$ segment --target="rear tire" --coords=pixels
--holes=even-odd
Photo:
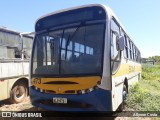
[[[123,100],[120,106],[119,107],[119,111],[123,111],[124,107],[125,108],[127,96],[127,89],[126,85],[123,85],[122,98]]]
[[[21,102],[27,97],[28,91],[27,85],[21,82],[17,83],[13,86],[13,87],[10,93],[10,102],[13,103],[20,103]]]

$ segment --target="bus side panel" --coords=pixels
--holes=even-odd
[[[122,84],[123,77],[115,77],[117,78],[112,78],[112,83],[113,81],[112,86],[113,90],[112,88],[113,96],[114,96],[112,100],[113,106],[113,111],[116,111],[118,107],[122,102],[122,97],[123,83]]]
[[[113,93],[115,97],[113,99],[113,109],[116,110],[122,102],[123,100],[123,93],[122,95],[123,89],[123,85],[125,84],[124,81],[127,80],[127,81],[128,86],[127,84],[128,88],[129,86],[128,91],[131,85],[136,84],[134,83],[138,82],[139,76],[140,78],[141,70],[141,65],[138,63],[131,61],[127,60],[127,62],[124,61],[126,60],[122,60],[120,67],[116,74],[112,76],[112,83]]]
[[[0,63],[1,65],[1,69],[0,78],[13,77],[21,75],[23,75],[23,71],[22,62],[18,63],[19,62],[8,62],[4,63]]]
[[[7,88],[8,80],[4,80],[0,79],[0,101],[8,98],[7,91],[8,91]]]
[[[25,61],[24,63],[23,61],[23,75],[28,75],[29,73],[29,61]]]
[[[1,64],[0,62],[0,68],[1,72],[0,73],[0,80],[3,80],[1,81],[0,82],[0,91],[4,91],[0,93],[0,100],[2,100],[6,99],[10,97],[10,92],[14,84],[17,80],[21,78],[25,75],[28,75],[29,73],[29,63],[28,61],[23,63],[23,61],[14,61],[14,62],[10,60],[11,61],[3,60]]]

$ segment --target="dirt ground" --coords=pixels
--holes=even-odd
[[[22,103],[16,104],[11,104],[8,100],[0,101],[0,111],[22,111],[27,109],[34,110],[32,111],[39,110],[37,108],[31,105],[30,99],[28,96]]]
[[[38,108],[31,105],[30,99],[28,96],[22,103],[16,104],[10,104],[9,101],[5,100],[4,101],[0,101],[0,112],[3,111],[18,111],[16,112],[21,111],[45,111],[42,109]],[[112,119],[117,120],[152,120],[152,118],[144,117],[139,118],[141,117],[93,117],[95,118],[87,117],[74,118],[68,117],[55,117],[51,119],[54,120],[76,120],[74,119],[83,120],[81,119],[86,120],[91,120],[89,119],[96,120],[109,120],[107,119],[114,120]],[[0,117],[0,120],[18,120],[20,119],[15,118],[17,119],[13,118],[4,118]],[[37,118],[40,120],[46,120],[50,118],[48,118]],[[20,120],[29,120],[26,118],[21,118]],[[128,110],[127,108],[124,110]],[[36,120],[38,119],[36,118],[35,118]]]

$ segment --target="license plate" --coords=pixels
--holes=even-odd
[[[58,103],[67,104],[67,98],[53,98],[53,103]]]

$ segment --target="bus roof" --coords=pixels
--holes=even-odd
[[[21,33],[15,30],[12,30],[6,27],[0,26],[0,31],[7,32],[8,33],[17,34],[17,35]]]
[[[34,32],[28,32],[22,33],[24,32],[19,32],[15,30],[10,29],[6,27],[0,26],[0,31],[12,34],[19,35],[21,34],[26,37],[33,37],[34,36]]]
[[[114,17],[122,28],[123,28],[124,31],[126,32],[124,29],[124,28],[118,19],[114,13],[111,9],[111,8],[103,4],[87,4],[89,5],[84,5],[73,7],[60,10],[54,12],[44,15],[37,19],[36,23],[41,19],[46,18],[44,17],[52,16],[52,15],[67,11],[72,10],[78,9],[81,8],[90,7],[95,6],[99,6],[103,8],[106,12],[108,15],[108,17],[111,17],[111,15],[114,16]]]
[[[122,29],[130,39],[135,46],[136,46],[133,41],[132,39],[128,34],[121,23],[118,18],[112,10],[111,8],[103,4],[86,4],[88,5],[84,5],[73,7],[60,10],[54,12],[44,15],[37,19],[36,23],[35,22],[35,26],[37,22],[41,19],[46,18],[44,17],[48,17],[59,13],[65,12],[71,10],[75,10],[81,8],[89,7],[96,6],[102,7],[106,12],[108,16],[108,17],[110,20],[112,16],[113,16],[121,27]]]

